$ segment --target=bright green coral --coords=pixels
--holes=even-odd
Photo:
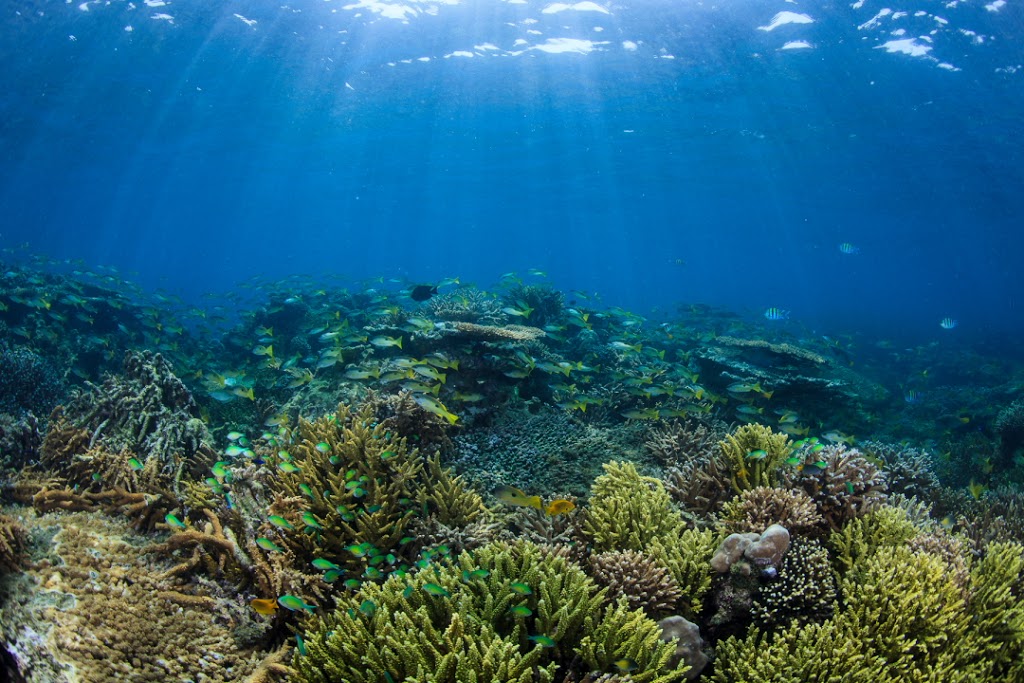
[[[777,471],[780,465],[791,453],[791,440],[784,434],[775,434],[770,427],[757,424],[747,424],[739,427],[725,438],[719,445],[729,465],[732,486],[737,493],[760,486],[771,487],[777,485]]]
[[[454,563],[433,564],[411,576],[393,576],[382,584],[368,584],[358,593],[343,598],[335,612],[312,619],[305,634],[305,655],[297,654],[292,664],[299,673],[292,679],[304,683],[324,683],[342,680],[361,683],[413,680],[459,683],[466,681],[553,681],[558,671],[579,657],[589,666],[611,672],[611,655],[620,652],[636,661],[635,681],[665,683],[682,680],[686,665],[667,666],[674,644],[651,640],[659,627],[639,611],[632,612],[622,604],[606,605],[605,594],[576,564],[527,542],[497,542],[460,555]]]

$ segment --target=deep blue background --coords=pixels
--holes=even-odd
[[[294,3],[178,2],[157,8],[94,4],[86,11],[62,2],[8,2],[0,12],[0,244],[138,271],[137,280],[197,298],[255,275],[338,273],[429,280],[454,275],[486,286],[508,271],[541,268],[559,288],[600,291],[605,301],[644,313],[686,302],[715,302],[755,316],[771,305],[791,310],[794,320],[823,331],[859,331],[911,341],[1019,341],[1024,325],[1024,163],[1024,58],[1021,4],[1013,1],[995,13],[978,4],[909,3],[893,9],[938,13],[950,23],[911,17],[858,31],[883,5],[836,4],[651,2],[611,6],[612,15],[588,12],[541,13],[545,3],[468,2],[411,18],[408,24],[320,0]],[[555,36],[610,42],[591,54],[527,54],[443,59],[444,55],[490,41],[507,54],[518,37],[535,45]],[[936,29],[932,54],[922,58],[875,49],[899,26],[915,37]],[[782,10],[809,13],[816,23],[757,30]],[[778,50],[790,39],[806,39],[813,50]],[[937,324],[946,315],[961,321],[952,335]],[[847,240],[862,250],[850,257],[836,247]],[[159,11],[174,15],[174,23],[150,18]],[[251,27],[232,15],[237,12],[259,23]],[[985,36],[978,45],[960,27]]]

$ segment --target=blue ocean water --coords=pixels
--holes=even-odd
[[[755,318],[770,306],[790,311],[790,320],[817,332],[855,331],[911,343],[980,344],[1011,354],[1022,330],[1024,138],[1024,10],[1019,2],[650,2],[346,2],[44,1],[7,3],[0,13],[0,244],[66,259],[117,266],[149,289],[160,287],[194,300],[256,276],[271,279],[294,273],[432,281],[452,275],[487,286],[507,271],[544,270],[559,289],[600,293],[606,303],[657,316],[694,301],[724,306]],[[959,321],[952,332],[939,326],[945,316]]]

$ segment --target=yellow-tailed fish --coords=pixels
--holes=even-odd
[[[512,505],[543,509],[542,502],[540,496],[529,496],[520,489],[510,486],[501,486],[495,491],[495,495],[501,502]]]

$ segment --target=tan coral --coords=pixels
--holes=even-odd
[[[239,648],[231,627],[235,621],[228,596],[208,593],[211,587],[189,586],[190,594],[167,579],[161,562],[151,565],[140,559],[137,547],[141,541],[122,520],[81,512],[43,518],[39,523],[60,524],[53,551],[62,561],[52,568],[44,564],[38,571],[49,578],[50,588],[72,598],[68,600],[47,600],[48,607],[34,606],[52,629],[47,636],[47,655],[73,668],[67,680],[96,681],[160,682],[174,680],[239,681],[258,669],[267,652]]]
[[[806,532],[822,524],[823,520],[810,496],[803,490],[789,490],[766,487],[758,487],[745,491],[724,505],[718,524],[719,530],[727,534],[752,532],[761,533],[773,524],[780,524],[792,532],[799,533]]]
[[[467,322],[453,321],[446,324],[446,329],[450,329],[452,334],[468,338],[473,338],[488,341],[502,341],[506,342],[513,341],[519,342],[530,341],[546,336],[545,331],[539,328],[519,325],[507,325],[503,326],[489,325],[483,325]]]
[[[827,359],[817,353],[786,343],[772,343],[764,340],[756,339],[751,340],[734,338],[730,336],[720,336],[715,339],[715,345],[729,346],[737,348],[750,348],[764,350],[775,354],[813,363],[819,365],[827,363]]]
[[[608,588],[608,598],[615,601],[619,596],[625,596],[630,609],[643,609],[647,615],[656,618],[671,613],[682,594],[677,584],[668,570],[648,555],[634,551],[612,551],[590,557],[591,574],[597,583]]]

